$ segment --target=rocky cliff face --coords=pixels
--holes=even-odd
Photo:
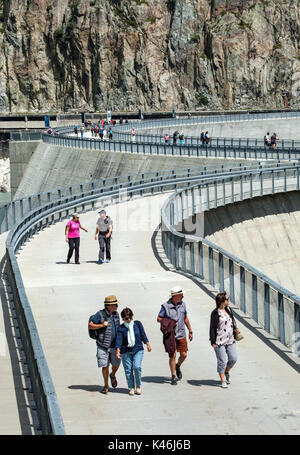
[[[299,107],[300,83],[300,4],[298,0],[59,0],[0,0],[3,12],[0,16],[0,112],[92,110],[173,109],[233,108],[282,107]]]

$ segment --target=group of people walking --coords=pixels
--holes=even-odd
[[[185,137],[183,132],[180,132],[176,130],[173,134],[173,145],[176,145],[178,140],[179,140],[179,145],[184,145],[185,143]],[[202,145],[209,144],[211,141],[211,137],[210,139],[209,134],[207,130],[204,134],[203,130],[201,133],[200,140]],[[164,140],[166,145],[170,145],[171,144],[170,137],[168,133],[166,133],[164,137]]]
[[[99,245],[98,264],[104,264],[106,255],[106,263],[108,263],[111,261],[111,243],[113,226],[113,222],[111,218],[107,215],[106,211],[102,209],[98,212],[99,216],[96,225],[96,229],[94,237],[95,240],[98,240]],[[69,245],[69,249],[67,257],[67,263],[69,263],[72,257],[75,249],[75,264],[80,264],[79,259],[80,235],[80,230],[87,232],[89,232],[81,225],[78,213],[74,213],[71,220],[67,223],[65,231],[66,241]]]
[[[153,351],[142,322],[134,319],[133,311],[127,307],[123,309],[119,316],[118,309],[119,301],[115,295],[108,295],[104,301],[104,308],[90,317],[88,326],[90,337],[96,340],[97,350],[96,354],[98,365],[102,370],[104,385],[100,392],[107,395],[110,389],[109,380],[112,388],[116,388],[118,384],[116,374],[122,361],[130,396],[141,395],[142,391],[141,385],[142,381],[142,364],[144,353],[144,344],[149,352]],[[189,340],[193,341],[193,332],[187,313],[186,303],[183,301],[184,291],[180,286],[176,286],[171,289],[169,299],[162,305],[156,320],[160,325],[160,329],[163,334],[163,343],[169,358],[169,365],[171,376],[170,385],[176,385],[183,377],[181,367],[187,357],[188,347],[186,332],[187,327]],[[229,299],[225,291],[216,295],[216,307],[211,314],[209,334],[210,342],[217,359],[217,370],[220,376],[221,388],[227,388],[231,381],[230,371],[237,361],[236,340],[240,332],[237,328],[235,320],[229,306]],[[111,372],[108,371],[111,365]]]
[[[275,149],[279,140],[279,136],[274,132],[271,137],[269,132],[267,132],[267,133],[264,137],[264,142],[265,146],[269,147],[273,147],[271,148]]]

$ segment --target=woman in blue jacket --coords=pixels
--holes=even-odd
[[[141,395],[141,384],[142,368],[141,368],[144,352],[143,343],[147,345],[148,352],[151,352],[151,347],[141,322],[133,320],[133,313],[130,308],[126,308],[121,311],[121,316],[124,322],[119,328],[117,332],[116,344],[115,345],[117,358],[122,358],[122,361],[124,369],[129,390],[129,395],[133,396],[134,394]]]

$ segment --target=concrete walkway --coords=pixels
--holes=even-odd
[[[1,301],[0,320],[0,400],[1,404],[0,423],[0,435],[22,435],[41,434],[37,429],[38,425],[36,413],[33,409],[34,405],[33,394],[28,392],[31,388],[30,379],[28,378],[25,354],[22,348],[22,343],[19,337],[18,324],[15,318],[15,313],[14,306],[9,294],[10,290],[5,279],[4,271],[5,261],[5,241],[8,233],[0,235],[0,297]]]
[[[98,246],[94,238],[97,211],[80,216],[81,223],[89,232],[81,232],[80,265],[66,264],[67,246],[64,235],[65,221],[45,229],[27,243],[17,256],[26,289],[33,311],[58,398],[67,434],[186,434],[300,434],[300,383],[298,374],[250,331],[239,324],[245,339],[238,344],[239,361],[232,371],[232,384],[225,390],[220,388],[215,355],[208,339],[210,314],[215,302],[191,280],[161,267],[153,252],[151,242],[154,230],[159,223],[159,209],[165,199],[165,195],[140,199],[107,208],[115,223],[112,245],[112,260],[110,264],[96,265]],[[135,318],[142,321],[153,348],[151,353],[145,352],[143,367],[143,396],[129,397],[122,365],[117,375],[120,386],[106,396],[99,393],[103,384],[101,373],[97,366],[95,342],[88,337],[87,324],[89,316],[103,307],[104,296],[115,293],[120,301],[120,311],[127,305],[134,311]],[[168,359],[162,344],[162,336],[156,319],[161,303],[167,300],[170,288],[178,284],[185,289],[185,299],[195,338],[189,345],[188,357],[182,368],[184,377],[177,386],[170,386]],[[126,224],[127,214],[131,224]]]

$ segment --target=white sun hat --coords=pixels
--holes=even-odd
[[[182,294],[186,293],[185,292],[182,288],[181,286],[177,286],[173,287],[170,291],[170,297],[173,297],[175,295]]]

